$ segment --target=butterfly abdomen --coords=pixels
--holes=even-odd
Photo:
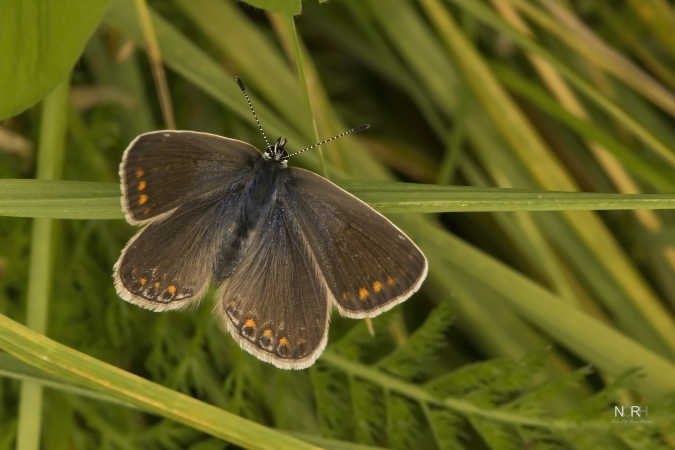
[[[261,222],[268,215],[270,209],[276,201],[276,194],[281,170],[278,164],[260,158],[252,172],[249,180],[247,180],[242,190],[239,213],[240,217],[232,231],[225,238],[218,254],[214,270],[214,282],[217,286],[230,276],[242,259],[249,246],[255,232],[260,230],[267,225]]]

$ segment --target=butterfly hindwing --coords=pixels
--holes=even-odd
[[[240,209],[241,195],[235,192],[224,200],[217,194],[186,202],[168,216],[152,222],[131,239],[121,254],[113,270],[115,286],[120,297],[145,308],[160,311],[180,308],[197,302],[205,293],[211,280],[218,255],[227,255],[232,242],[236,237],[237,221]],[[229,254],[230,259],[237,256]]]
[[[290,216],[288,207],[280,197],[267,210],[250,237],[250,243],[241,261],[219,291],[216,309],[229,331],[242,348],[257,357],[278,367],[288,369],[299,369],[307,367],[313,363],[326,346],[330,300],[323,280],[296,218]]]
[[[427,261],[420,249],[398,228],[382,215],[360,200],[329,181],[311,172],[302,169],[292,168],[287,187],[289,201],[294,216],[300,221],[303,233],[312,251],[341,314],[348,317],[357,318],[373,317],[403,301],[417,291],[427,274]]]
[[[132,141],[125,151],[119,168],[122,190],[122,205],[127,221],[132,224],[144,223],[172,210],[187,201],[218,189],[222,189],[224,184],[237,182],[240,177],[248,175],[255,161],[260,157],[260,153],[251,145],[241,141],[201,132],[164,130],[142,134]]]

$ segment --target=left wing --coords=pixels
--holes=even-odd
[[[236,232],[241,206],[241,195],[233,194],[225,198],[213,194],[209,197],[197,199],[178,207],[173,213],[146,226],[128,242],[114,266],[113,275],[117,293],[125,300],[151,310],[162,311],[182,308],[191,304],[196,304],[205,293],[211,280],[218,257],[235,258],[238,254],[232,251],[232,243],[237,239]]]
[[[125,150],[119,170],[122,193],[122,207],[127,221],[131,224],[141,224],[158,218],[185,203],[214,191],[226,192],[233,186],[250,176],[252,166],[256,160],[260,158],[260,152],[251,145],[242,141],[201,132],[173,130],[161,130],[138,135]]]

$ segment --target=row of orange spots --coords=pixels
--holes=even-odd
[[[255,330],[257,326],[255,320],[249,317],[243,324],[242,328],[250,328]],[[281,337],[279,340],[279,346],[284,347],[289,347],[290,343],[288,337]],[[262,332],[262,337],[272,339],[273,335],[272,329],[267,328]],[[302,338],[297,338],[296,343],[297,345],[301,345],[305,343],[305,340]],[[244,333],[250,336],[253,336],[253,333],[250,334],[246,332]]]
[[[364,301],[369,297],[370,291],[365,287],[360,287],[358,293],[359,300]],[[372,288],[375,293],[377,293],[381,291],[383,287],[383,282],[377,280],[372,283]],[[395,279],[389,276],[386,281],[387,285],[391,286],[395,284]],[[346,291],[342,293],[342,300],[349,300],[349,293]]]
[[[177,289],[175,285],[169,285],[167,289],[168,292],[172,295],[176,293]],[[147,278],[143,277],[139,278],[139,280],[140,286],[145,286],[147,283]],[[160,282],[154,282],[154,287],[158,289],[160,286]]]
[[[138,202],[139,206],[144,204],[148,201],[149,197],[145,194],[141,194],[139,197]],[[139,180],[139,182],[137,186],[138,191],[142,191],[146,188],[147,184],[145,180]],[[136,177],[136,178],[140,178],[144,175],[144,171],[141,169],[137,169],[135,173]],[[147,214],[148,210],[146,207],[145,213]]]

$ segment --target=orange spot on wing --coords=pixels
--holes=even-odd
[[[160,286],[160,282],[155,282],[154,285],[155,288],[159,288]]]
[[[379,281],[375,281],[373,284],[373,289],[375,293],[379,292],[382,288],[382,283]]]
[[[305,341],[304,339],[299,337],[296,341],[297,345],[300,345],[306,342]]]
[[[244,323],[244,327],[248,327],[255,328],[256,326],[256,324],[254,320],[253,319],[249,319]]]
[[[138,183],[138,190],[141,191],[145,189],[146,187],[146,181],[142,180]]]
[[[287,338],[285,337],[281,337],[283,338],[280,338],[279,342],[281,346],[288,346],[289,344],[289,342]]]
[[[387,278],[387,281],[386,281],[389,286],[393,285],[395,283],[395,279],[390,276],[390,277]]]
[[[139,281],[141,285],[142,286],[143,286],[147,283],[147,279],[142,277],[142,278],[139,279]]]
[[[176,291],[176,286],[172,285],[169,285],[167,289],[169,293],[174,294]]]
[[[143,176],[144,175],[144,171],[141,169],[137,169],[135,173],[137,178],[139,178]]]
[[[263,332],[263,336],[269,338],[271,338],[273,333],[271,329],[265,329]]]
[[[363,301],[364,300],[369,296],[369,291],[365,288],[360,288],[359,291],[359,299]]]
[[[145,204],[148,200],[148,196],[145,194],[143,194],[139,196],[138,204],[141,205]]]

